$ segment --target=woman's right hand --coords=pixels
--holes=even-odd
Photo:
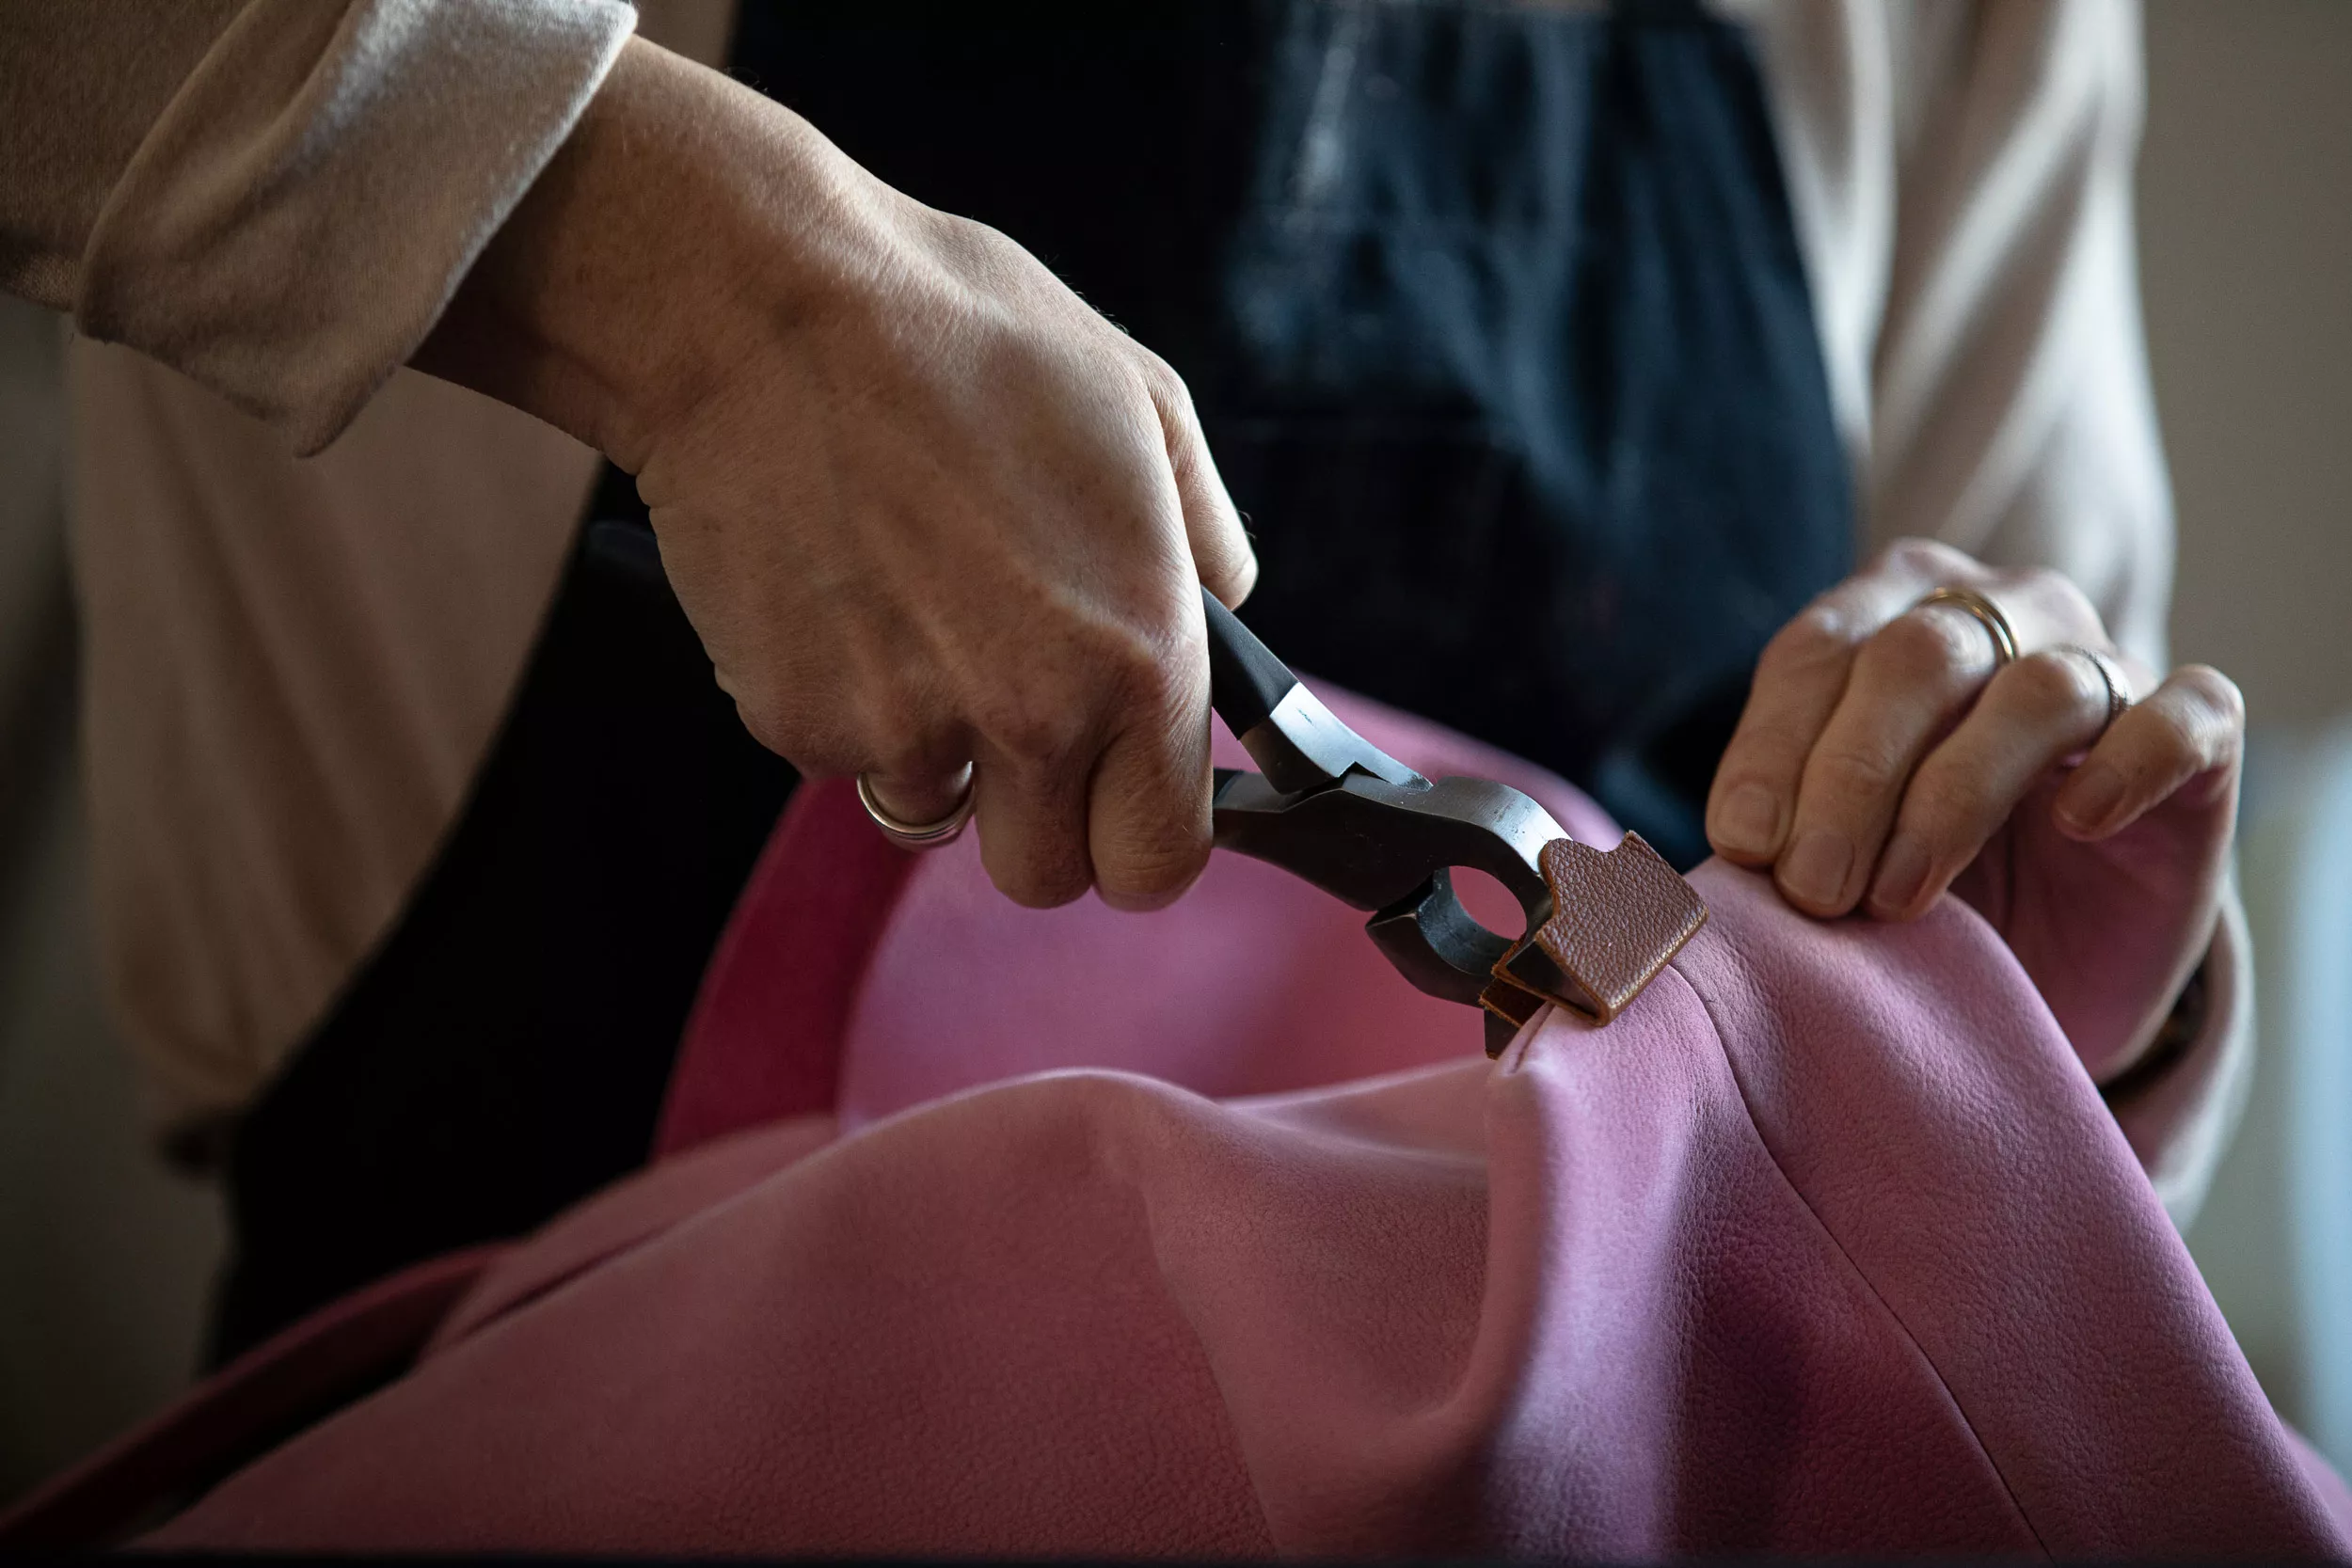
[[[1055,905],[1096,886],[1111,903],[1148,908],[1176,896],[1209,853],[1208,681],[1198,581],[1232,605],[1248,592],[1256,563],[1178,377],[995,230],[920,206],[873,180],[797,117],[719,75],[635,40],[560,154],[471,272],[419,364],[531,410],[598,447],[639,478],[672,582],[753,735],[809,774],[864,773],[893,815],[926,821],[952,807],[970,762],[983,856],[995,885],[1024,904]]]

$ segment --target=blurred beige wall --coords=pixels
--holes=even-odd
[[[2341,0],[2147,0],[2148,118],[2139,177],[2141,272],[2153,376],[2179,508],[2180,559],[2173,621],[2176,657],[2210,661],[2235,676],[2247,692],[2254,739],[2240,862],[2255,942],[2262,1051],[2246,1117],[2189,1244],[2250,1361],[2280,1408],[2352,1471],[2352,1323],[2344,1314],[2352,1266],[2342,1148],[2352,1120],[2352,1020],[2343,971],[2352,960],[2352,900],[2333,891],[2352,871],[2352,5]]]
[[[0,297],[0,1504],[153,1409],[188,1382],[223,1232],[215,1194],[169,1174],[154,1157],[137,1110],[133,1065],[105,1011],[97,970],[85,833],[76,782],[72,630],[63,515],[59,320],[23,300]]]
[[[2148,116],[2139,182],[2142,273],[2154,383],[2179,506],[2181,554],[2173,621],[2176,658],[2211,661],[2241,682],[2256,729],[2308,726],[2352,708],[2352,5],[2341,0],[2150,0],[2147,10]]]

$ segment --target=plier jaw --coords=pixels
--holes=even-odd
[[[1636,835],[1607,855],[1573,842],[1538,801],[1500,782],[1460,777],[1431,781],[1375,747],[1342,721],[1216,599],[1205,593],[1214,705],[1263,771],[1216,770],[1213,801],[1214,840],[1220,847],[1283,867],[1370,916],[1366,931],[1404,976],[1423,992],[1485,1009],[1490,1056],[1545,1005],[1563,1005],[1600,1024],[1613,1020],[1706,919],[1696,895]],[[1563,910],[1562,877],[1590,894],[1630,872],[1649,917],[1632,926],[1654,928],[1638,954],[1611,939],[1624,918],[1595,922],[1586,909]],[[1454,865],[1485,871],[1513,894],[1526,924],[1516,939],[1486,929],[1462,906],[1451,880]]]

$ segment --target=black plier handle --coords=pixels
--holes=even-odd
[[[1216,599],[1204,591],[1214,705],[1262,771],[1217,770],[1214,797],[1214,839],[1218,846],[1285,868],[1357,909],[1373,911],[1366,930],[1404,975],[1424,992],[1476,1007],[1495,977],[1497,966],[1551,916],[1553,899],[1539,859],[1546,845],[1567,835],[1541,805],[1520,791],[1492,781],[1457,777],[1431,781],[1383,752],[1345,725]],[[1519,902],[1527,928],[1517,938],[1484,928],[1459,903],[1449,874],[1454,866],[1472,867],[1495,877]]]

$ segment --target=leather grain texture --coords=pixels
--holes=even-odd
[[[1615,1019],[1708,920],[1708,907],[1689,882],[1637,833],[1629,832],[1613,849],[1606,851],[1563,837],[1544,848],[1540,863],[1553,897],[1554,913],[1535,933],[1535,944],[1582,990],[1595,1019],[1604,1023]]]

